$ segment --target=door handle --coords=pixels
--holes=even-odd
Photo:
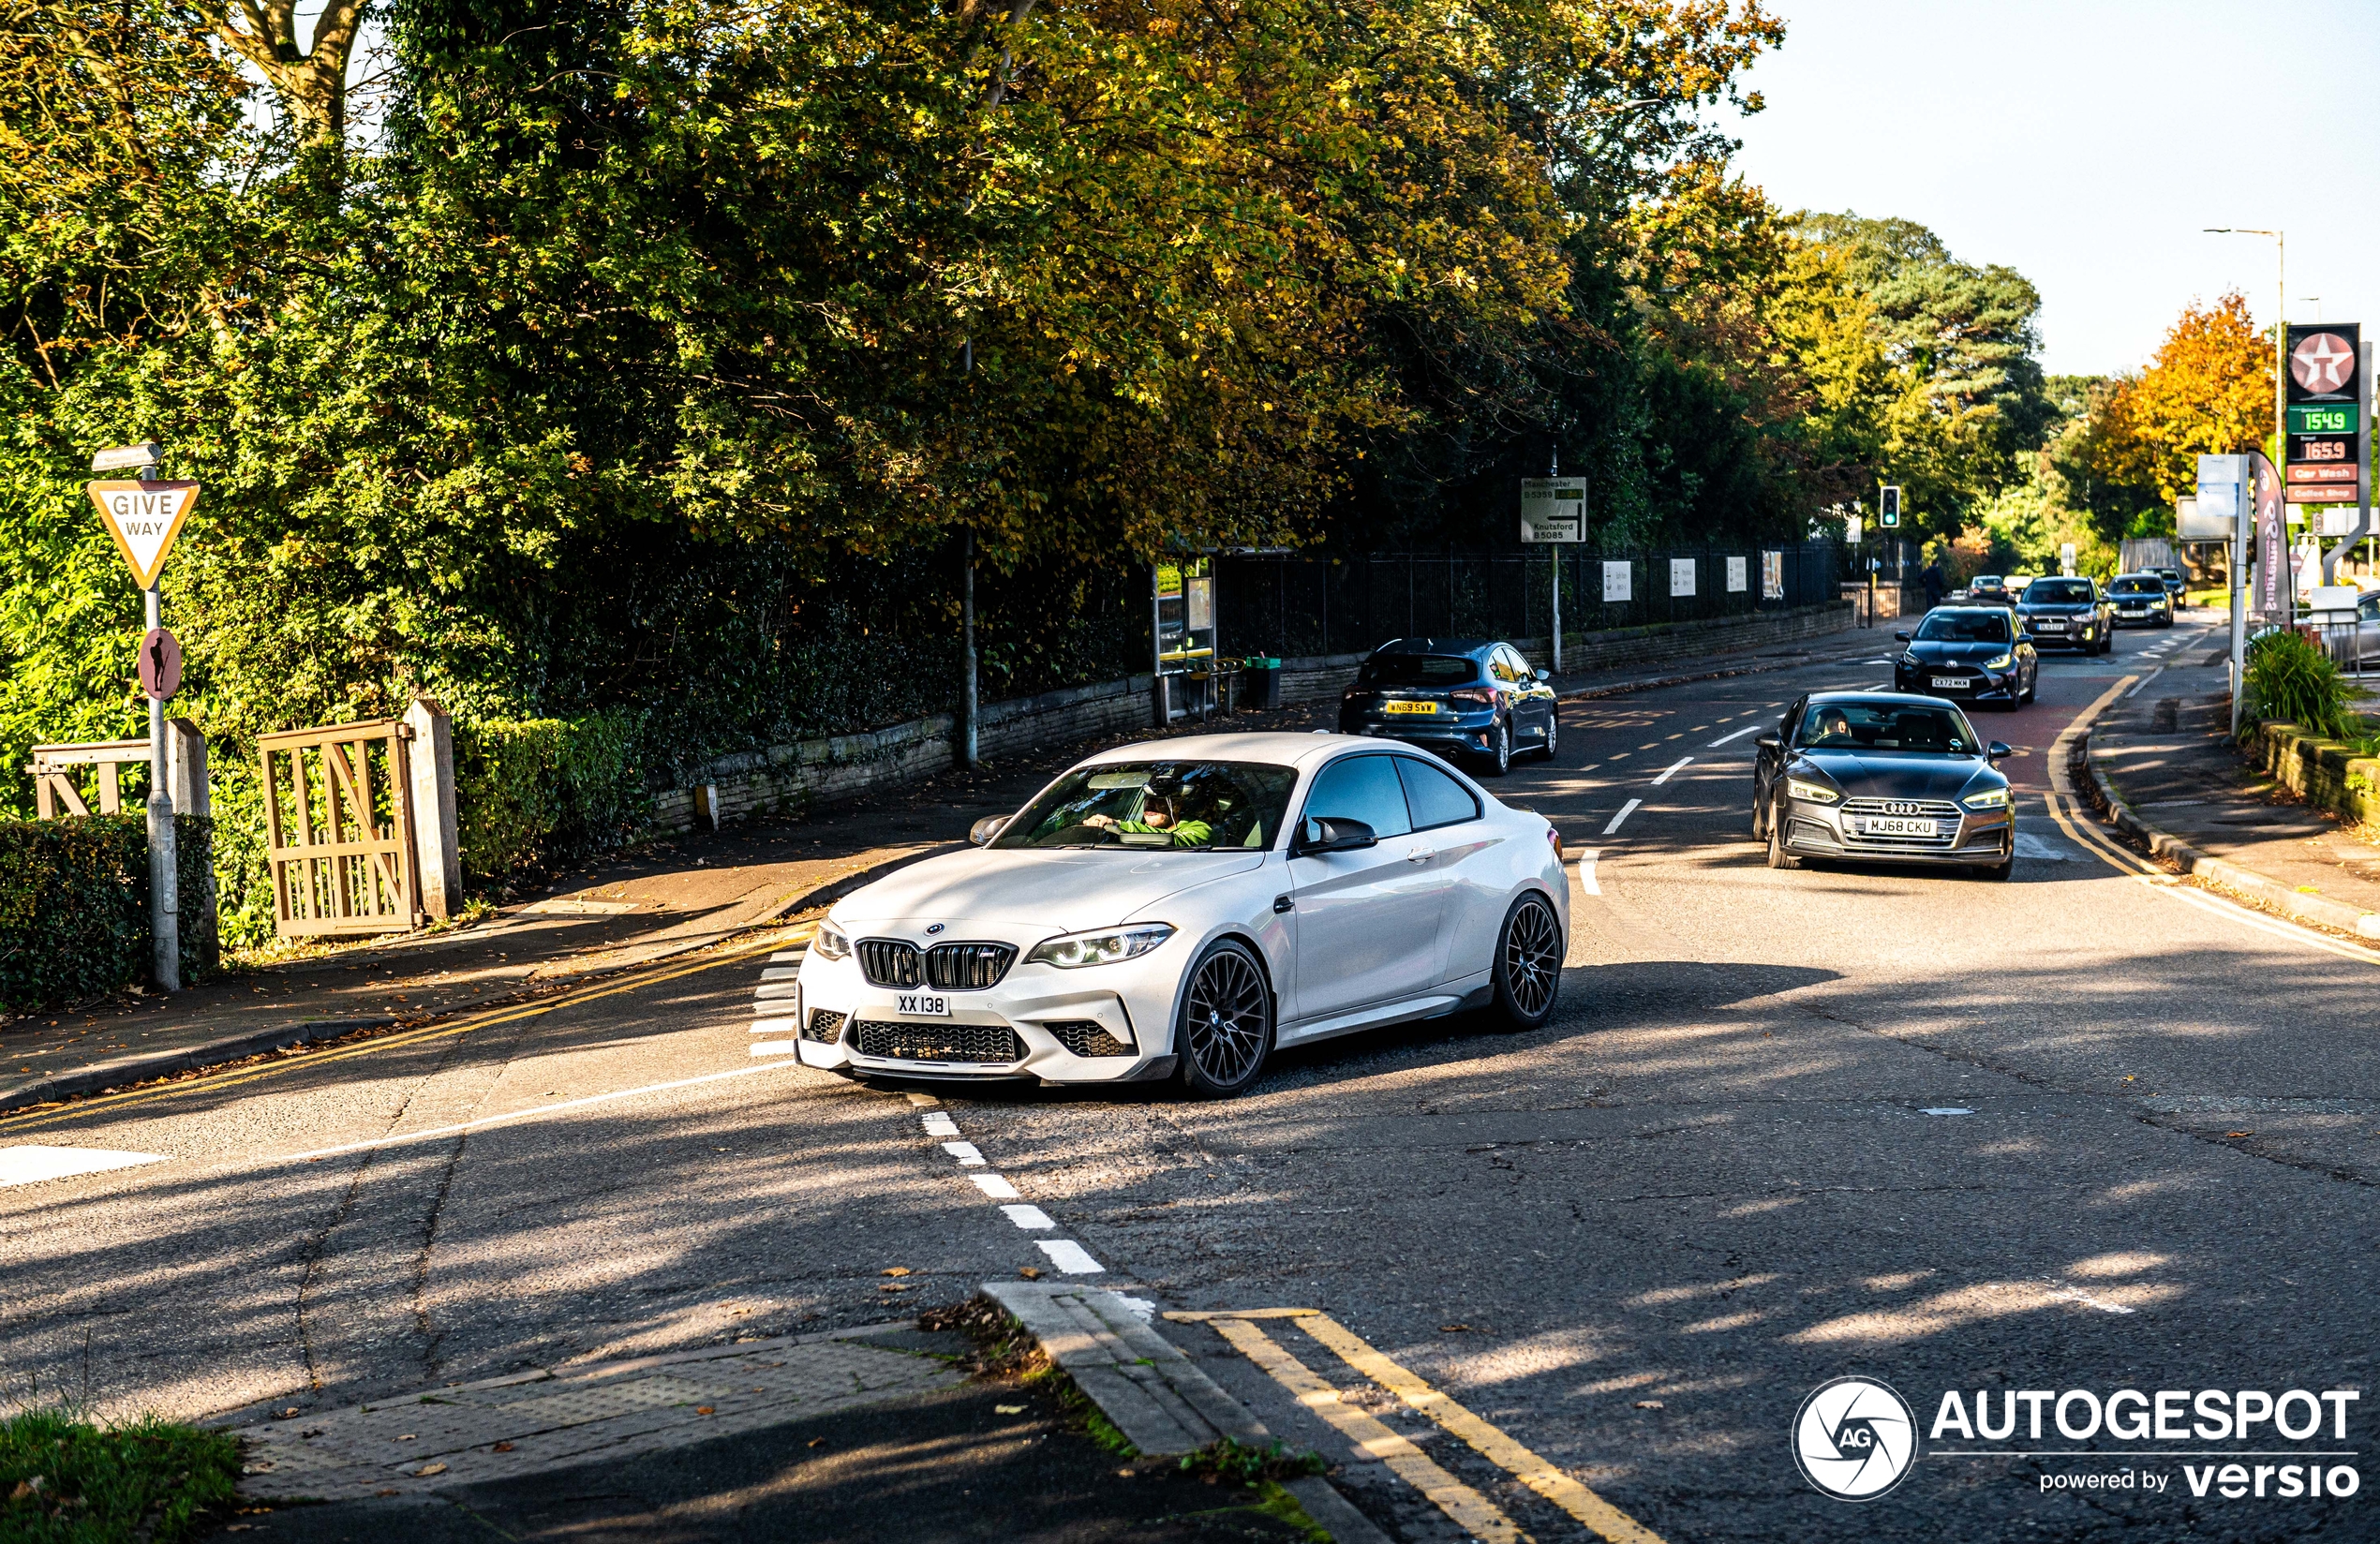
[[[1290,913],[1294,908],[1293,898],[1286,893],[1275,897],[1272,904],[1272,909],[1276,914]]]
[[[1429,862],[1436,855],[1434,850],[1417,849],[1406,854],[1406,859],[1408,863],[1419,864]]]

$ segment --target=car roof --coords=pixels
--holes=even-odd
[[[1921,694],[1853,690],[1812,692],[1807,699],[1810,705],[1851,704],[1867,704],[1897,705],[1956,706],[1946,699],[1926,696]]]
[[[1500,640],[1471,638],[1395,638],[1377,646],[1372,654],[1405,653],[1459,656],[1471,656],[1499,646]]]
[[[2005,615],[2009,609],[2006,605],[1986,602],[1961,602],[1945,604],[1930,608],[1926,615],[1938,612],[1977,612]]]
[[[1133,742],[1110,748],[1084,758],[1077,765],[1157,760],[1241,762],[1302,767],[1343,754],[1367,750],[1385,751],[1405,749],[1376,738],[1315,732],[1303,734],[1272,732],[1202,735]],[[1426,753],[1407,751],[1428,761]]]

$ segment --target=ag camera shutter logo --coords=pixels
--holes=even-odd
[[[1891,1491],[1906,1475],[1915,1460],[1917,1421],[1911,1405],[1888,1384],[1860,1376],[1844,1376],[1824,1383],[1806,1397],[1795,1417],[1792,1433],[1796,1462],[1813,1487],[1835,1499],[1854,1502],[1871,1500]]]

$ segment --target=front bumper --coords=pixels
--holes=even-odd
[[[1862,799],[1833,806],[1789,798],[1783,806],[1779,834],[1782,846],[1796,856],[1920,866],[1997,865],[2013,856],[2014,818],[2011,809],[1971,810],[1956,808],[1955,815],[1942,808],[1951,801],[1926,801],[1938,823],[1950,826],[1949,834],[1929,839],[1870,837],[1850,828],[1853,820],[1870,813]]]
[[[2127,611],[2120,608],[2116,615],[2115,625],[2120,628],[2128,626],[2151,627],[2170,625],[2172,619],[2169,609],[2152,607],[2137,612]]]
[[[2105,635],[2095,618],[2084,621],[2070,621],[2065,628],[2045,631],[2042,622],[2027,621],[2024,625],[2024,640],[2037,646],[2055,646],[2080,647],[2095,646]]]
[[[1172,1002],[1186,946],[1179,936],[1138,958],[1071,971],[1019,961],[990,988],[925,992],[946,1001],[948,1017],[903,1015],[900,999],[921,992],[880,987],[867,981],[856,957],[828,961],[811,952],[802,965],[796,1030],[802,1064],[851,1076],[963,1081],[1035,1080],[1046,1083],[1123,1082],[1162,1078],[1171,1073]]]
[[[1896,666],[1895,690],[1904,693],[1940,697],[1957,702],[2016,702],[2020,693],[2019,671],[2014,666],[1993,672],[1981,667],[1921,666],[1913,668]],[[1944,687],[1934,684],[1937,677],[1966,680],[1965,687]]]

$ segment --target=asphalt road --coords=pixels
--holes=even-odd
[[[2014,883],[1880,868],[1768,870],[1748,827],[1752,735],[1803,690],[1888,680],[1884,663],[1781,671],[1569,705],[1558,765],[1518,767],[1496,792],[1549,814],[1592,861],[1555,1020],[1521,1037],[1461,1018],[1285,1055],[1254,1096],[1210,1106],[1147,1091],[945,1094],[941,1108],[986,1163],[959,1164],[909,1099],[751,1056],[749,1007],[766,956],[752,953],[469,1033],[398,1041],[0,1131],[0,1146],[49,1143],[151,1156],[154,1162],[0,1192],[0,1362],[13,1385],[113,1413],[222,1418],[338,1403],[543,1365],[873,1321],[964,1296],[986,1278],[1084,1262],[1168,1309],[1317,1308],[1668,1539],[2374,1538],[2373,1497],[2194,1496],[2186,1473],[2254,1448],[2358,1469],[2370,1412],[2380,1077],[2368,1011],[2380,958],[2333,946],[2108,860],[2051,814],[2045,753],[2060,730],[2126,675],[2214,640],[2192,627],[2123,636],[2113,659],[2045,661],[2038,705],[1977,722],[2018,748],[2020,856]],[[1932,1435],[1941,1398],[2120,1390],[2365,1389],[2319,1440],[2089,1439]],[[1890,1494],[1856,1506],[1819,1494],[1795,1467],[1792,1432],[1806,1395],[1848,1373],[1882,1378],[1915,1406],[1922,1453]],[[1170,1332],[1280,1431],[1345,1462],[1343,1489],[1413,1544],[1462,1530],[1197,1323]],[[1541,1540],[1589,1537],[1542,1498],[1284,1329],[1282,1343]],[[2114,1475],[2132,1487],[2043,1490],[2044,1477]],[[1002,1211],[995,1173],[1052,1225]]]

